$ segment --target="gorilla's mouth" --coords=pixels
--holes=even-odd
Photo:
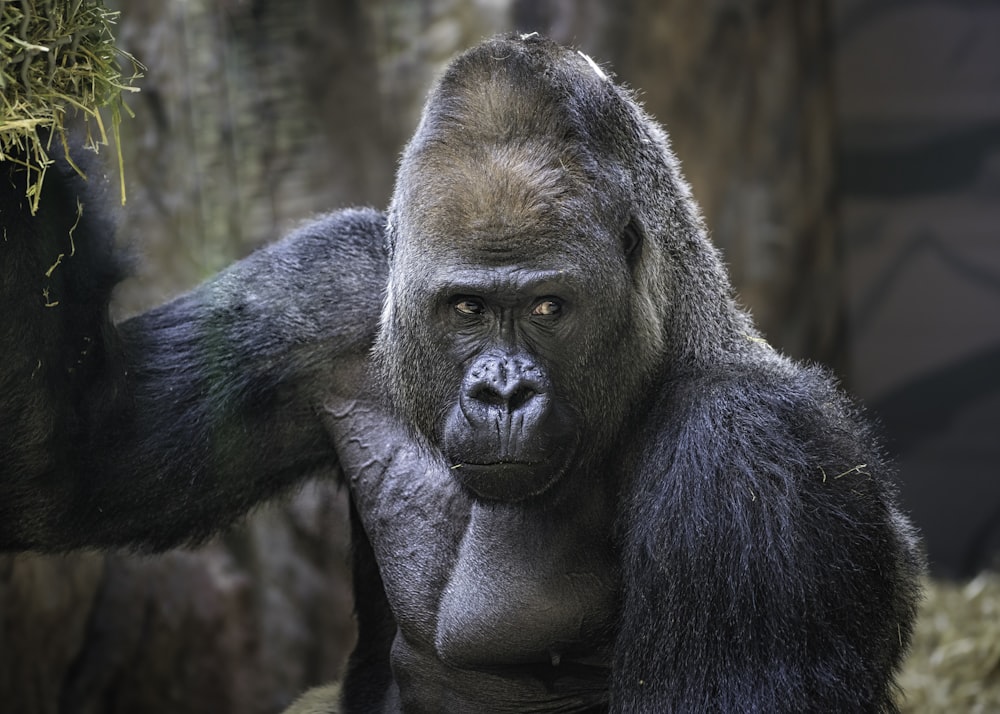
[[[457,465],[456,468],[461,467],[486,468],[494,467],[515,466],[533,466],[537,465],[537,462],[522,461],[511,459],[502,459],[496,461],[479,463],[475,462],[465,462]]]
[[[494,461],[481,463],[462,461],[452,466],[452,475],[475,497],[483,500],[513,502],[540,495],[549,489],[563,475],[564,469],[550,462],[505,460]]]
[[[571,413],[555,404],[551,391],[534,393],[531,399],[515,405],[513,413],[492,405],[478,410],[469,405],[456,404],[449,414],[443,426],[440,447],[451,466],[451,475],[475,498],[493,501],[515,502],[541,495],[560,479],[577,453],[581,438]]]

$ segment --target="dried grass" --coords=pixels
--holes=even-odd
[[[903,714],[983,714],[1000,712],[1000,574],[986,573],[965,584],[929,582],[916,629],[913,648],[899,681],[903,694],[899,701]]]
[[[100,0],[0,0],[0,160],[12,160],[25,166],[26,194],[31,200],[32,210],[36,209],[46,169],[51,163],[52,142],[57,141],[65,147],[67,121],[77,116],[82,118],[86,144],[95,149],[113,139],[121,175],[121,157],[117,139],[122,110],[129,112],[122,99],[122,91],[138,91],[131,84],[140,76],[141,66],[130,56],[116,48],[111,28],[118,14],[107,9]],[[132,67],[131,75],[123,76],[119,58],[124,58]],[[105,107],[110,116],[106,123],[101,111]],[[121,178],[122,201],[124,201],[124,182]]]

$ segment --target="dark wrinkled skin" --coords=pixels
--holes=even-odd
[[[896,506],[890,470],[862,418],[825,372],[780,357],[762,340],[736,302],[661,128],[585,57],[534,37],[490,40],[455,60],[431,94],[421,123],[403,157],[389,211],[347,210],[325,216],[231,267],[186,296],[115,326],[106,310],[119,269],[99,210],[86,210],[74,230],[74,256],[49,270],[67,248],[78,196],[94,209],[102,202],[65,165],[50,170],[38,216],[29,215],[16,166],[0,163],[0,218],[4,220],[0,392],[0,549],[58,551],[83,547],[161,549],[202,540],[311,475],[336,474],[349,486],[358,640],[337,706],[345,712],[893,712],[892,679],[910,640],[922,562],[916,536]]]

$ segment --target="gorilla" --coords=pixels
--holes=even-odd
[[[909,643],[924,562],[915,532],[898,508],[890,469],[861,413],[821,368],[793,363],[766,344],[739,306],[662,129],[591,58],[533,35],[492,38],[455,59],[432,90],[415,134],[404,153],[389,210],[343,210],[317,219],[172,302],[114,326],[108,316],[109,294],[122,272],[97,195],[65,166],[50,169],[37,215],[27,209],[22,170],[13,160],[3,164],[0,197],[4,361],[0,364],[0,549],[56,551],[86,547],[160,550],[204,540],[264,501],[334,466],[349,491],[358,644],[331,712],[895,712],[893,678]]]

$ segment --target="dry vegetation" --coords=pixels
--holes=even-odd
[[[121,95],[138,76],[138,63],[115,48],[111,27],[117,16],[97,0],[0,0],[0,159],[10,158],[27,166],[25,190],[35,209],[54,141],[66,142],[65,127],[69,121],[79,117],[85,125],[88,144],[94,147],[116,137],[123,105]],[[121,56],[133,66],[131,74],[124,77],[119,62]],[[106,125],[101,108],[107,108],[110,120]]]
[[[983,714],[1000,712],[1000,574],[982,574],[966,584],[935,582],[929,583],[917,627],[912,652],[899,680],[904,693],[900,701],[903,714]]]

